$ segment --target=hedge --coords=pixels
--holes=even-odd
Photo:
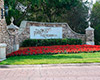
[[[24,40],[21,44],[21,47],[27,47],[40,46],[45,46],[58,45],[67,45],[65,44],[74,45],[81,45],[82,43],[83,42],[79,39],[26,39],[28,40]]]

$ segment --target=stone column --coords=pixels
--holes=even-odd
[[[0,43],[0,61],[2,61],[6,59],[6,46],[8,46],[4,43]]]
[[[95,45],[94,38],[94,29],[90,27],[89,26],[86,30],[86,44],[89,45]]]
[[[11,19],[11,24],[7,26],[8,31],[11,37],[12,35],[13,39],[13,43],[12,41],[13,48],[13,51],[17,51],[19,48],[19,44],[17,42],[18,37],[18,33],[19,27],[16,26],[16,24],[15,26],[13,22],[14,20],[13,16]]]

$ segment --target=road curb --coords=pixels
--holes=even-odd
[[[59,67],[72,66],[100,66],[100,63],[76,63],[74,64],[47,64],[33,65],[0,65],[0,68],[28,68],[41,67]]]

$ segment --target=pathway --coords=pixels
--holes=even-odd
[[[100,80],[100,66],[96,66],[92,65],[94,66],[37,66],[31,67],[15,68],[0,68],[0,80]]]

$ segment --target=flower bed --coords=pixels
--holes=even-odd
[[[53,46],[45,46],[31,47],[21,50],[16,51],[11,53],[7,55],[7,57],[12,56],[28,55],[32,55],[43,54],[52,54],[63,53],[67,53],[65,54],[70,53],[75,53],[88,52],[97,52],[98,51],[99,53],[100,49],[100,46],[98,45],[55,45]]]

